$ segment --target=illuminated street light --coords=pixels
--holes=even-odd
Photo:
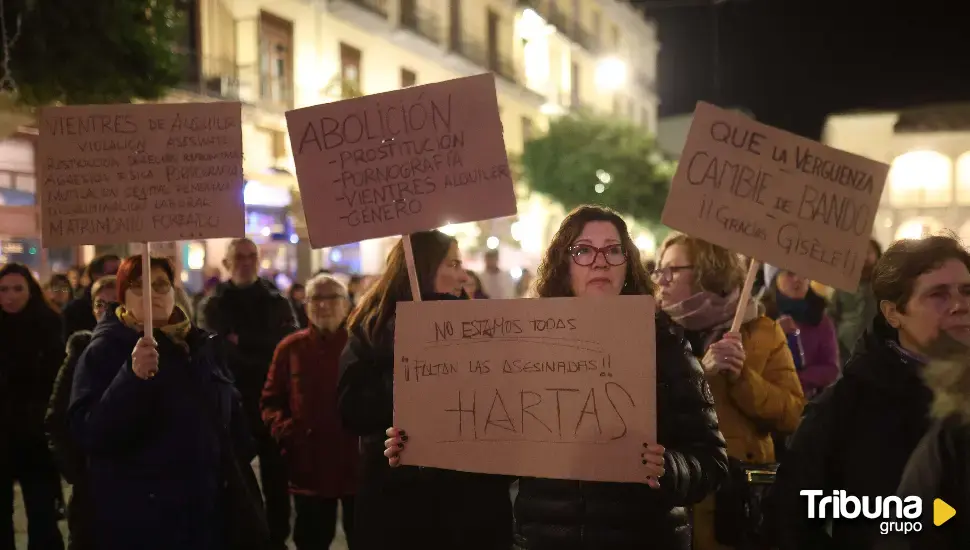
[[[626,63],[621,59],[614,57],[610,57],[600,60],[597,64],[595,74],[595,82],[597,87],[602,90],[609,91],[616,91],[626,84],[628,77],[628,68]]]

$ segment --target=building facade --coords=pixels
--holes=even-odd
[[[342,0],[200,0],[198,54],[202,82],[218,82],[245,102],[250,115],[243,128],[247,178],[265,184],[265,173],[274,172],[272,185],[292,190],[295,202],[288,205],[296,235],[283,240],[285,248],[295,248],[300,277],[323,265],[365,273],[380,272],[392,239],[379,239],[313,252],[302,240],[302,215],[283,115],[285,110],[487,72],[495,74],[506,144],[511,156],[521,152],[524,142],[547,125],[548,118],[582,106],[636,121],[651,131],[655,130],[658,101],[654,84],[658,48],[655,27],[629,4],[613,0]],[[447,226],[469,251],[498,242],[509,264],[533,264],[563,213],[552,202],[521,189],[518,218]],[[224,76],[225,67],[236,72]]]
[[[244,174],[246,179],[247,234],[261,245],[264,269],[291,273],[302,279],[322,266],[366,273],[380,272],[392,239],[378,239],[320,251],[311,251],[305,239],[303,215],[284,115],[287,110],[486,72],[494,72],[506,144],[511,157],[521,152],[525,141],[545,128],[549,118],[583,107],[636,122],[652,133],[656,131],[658,98],[654,82],[658,49],[655,26],[626,1],[611,0],[186,0],[187,33],[178,52],[185,58],[184,82],[171,94],[169,101],[242,101],[243,109]],[[473,252],[488,247],[501,247],[505,267],[534,265],[564,213],[556,204],[519,186],[519,215],[513,218],[447,226],[444,230],[458,237],[464,250]],[[200,283],[202,270],[219,268],[228,240],[214,239],[180,244],[185,272]],[[123,247],[86,247],[76,260],[83,263],[101,251],[127,252]]]
[[[873,229],[874,237],[885,246],[893,240],[901,238],[914,238],[947,230],[954,232],[966,243],[970,243],[970,104],[925,106],[896,112],[874,112],[841,114],[828,117],[822,140],[828,145],[889,164],[891,168]]]

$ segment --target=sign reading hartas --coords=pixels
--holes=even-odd
[[[442,225],[515,215],[516,203],[497,105],[494,76],[486,74],[314,106],[287,112],[287,122],[311,244],[317,248],[435,228]]]
[[[580,480],[646,483],[641,457],[644,442],[656,442],[655,300],[648,296],[620,296],[595,299],[561,298],[519,300],[400,302],[397,311],[394,384],[395,425],[405,429],[410,439],[401,460],[407,464],[474,472]]]
[[[244,236],[241,103],[223,102],[198,104],[138,104],[54,107],[42,109],[37,154],[43,242],[46,247],[131,242],[166,241]]]
[[[670,227],[838,288],[853,291],[857,289],[868,248],[875,216],[889,169],[888,165],[835,149],[755,121],[743,115],[701,102],[697,106],[686,144],[665,205],[662,222]]]

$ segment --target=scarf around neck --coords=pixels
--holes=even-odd
[[[736,313],[740,291],[736,289],[726,296],[720,296],[714,293],[703,291],[699,292],[680,302],[664,308],[673,321],[688,331],[702,331],[730,326]],[[754,319],[761,315],[760,306],[756,300],[750,298],[743,314],[743,323]]]
[[[191,323],[188,317],[181,307],[176,305],[168,324],[160,327],[155,327],[155,329],[160,331],[181,348],[188,351],[189,347],[186,339],[191,328]],[[121,304],[116,311],[116,316],[124,325],[137,331],[143,331],[143,324],[139,321]]]

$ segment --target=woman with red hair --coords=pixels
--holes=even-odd
[[[173,268],[166,259],[151,259],[151,272],[143,280],[141,255],[125,259],[117,274],[119,306],[110,308],[95,328],[91,342],[79,360],[74,379],[68,416],[72,432],[87,454],[98,547],[107,550],[171,550],[218,550],[228,547],[223,525],[232,520],[224,498],[225,456],[233,456],[246,464],[252,456],[249,432],[243,420],[239,398],[227,370],[207,333],[193,326],[186,312],[176,305]],[[152,319],[153,338],[143,337],[143,320]],[[150,309],[145,308],[144,292],[151,292]]]

